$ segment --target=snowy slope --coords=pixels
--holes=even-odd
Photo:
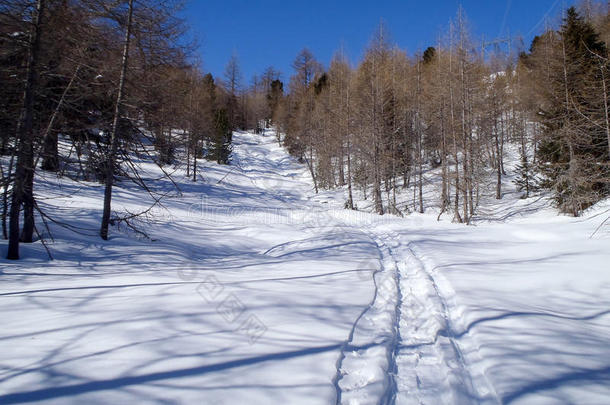
[[[37,187],[42,206],[79,233],[51,223],[56,242],[49,244],[55,260],[49,261],[40,243],[22,247],[24,260],[16,263],[0,261],[0,312],[4,326],[0,332],[0,403],[168,403],[243,404],[508,403],[606,403],[610,395],[610,257],[608,227],[604,227],[589,239],[610,208],[601,203],[583,218],[571,219],[543,210],[469,227],[436,221],[436,215],[411,215],[403,219],[342,210],[342,192],[314,193],[306,170],[277,145],[273,132],[262,135],[236,132],[232,166],[206,165],[202,172],[205,182],[178,181],[183,195],[170,198],[156,212],[157,222],[146,227],[154,243],[123,230],[105,244],[95,236],[101,213],[101,189],[52,178],[40,178]],[[115,196],[115,209],[135,212],[148,206],[136,189],[122,183]],[[156,188],[171,190],[169,182],[157,181]],[[152,166],[146,168],[151,178],[159,175]]]

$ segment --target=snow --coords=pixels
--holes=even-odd
[[[559,217],[540,196],[524,200],[509,191],[501,202],[488,201],[472,226],[453,224],[429,207],[426,214],[412,214],[402,218],[343,210],[344,190],[315,194],[307,170],[279,147],[272,130],[262,135],[236,132],[232,166],[220,166],[206,162],[200,173],[206,182],[191,183],[179,169],[175,174],[182,193],[174,193],[154,210],[155,222],[142,225],[154,242],[122,229],[113,229],[110,242],[102,242],[96,235],[101,215],[102,186],[77,183],[43,174],[36,182],[41,208],[78,233],[52,222],[54,241],[48,243],[55,260],[49,261],[40,242],[22,246],[23,261],[0,261],[0,317],[0,404],[35,402],[50,404],[93,403],[318,404],[455,404],[510,404],[607,403],[610,396],[610,274],[609,225],[598,227],[609,214],[610,202],[601,202],[580,218]],[[150,204],[134,186],[124,182],[115,189],[114,210],[140,212]],[[153,165],[140,163],[150,179],[161,177]],[[170,181],[155,180],[155,190],[172,192]],[[357,196],[361,210],[371,204]],[[4,258],[7,242],[1,241],[0,252]]]
[[[539,222],[477,227],[476,232],[457,232],[451,235],[436,236],[434,241],[414,237],[412,241],[413,250],[432,276],[448,308],[451,338],[459,340],[460,349],[469,369],[476,368],[484,373],[479,376],[473,375],[475,385],[486,386],[504,403],[605,403],[610,396],[610,369],[608,364],[610,357],[610,284],[608,274],[608,240],[589,240],[591,222],[570,223],[560,218],[555,222],[547,218]]]

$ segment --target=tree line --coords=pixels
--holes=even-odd
[[[294,73],[285,86],[280,73],[271,66],[245,86],[237,54],[231,57],[221,78],[205,72],[193,57],[194,46],[183,39],[188,27],[178,16],[182,2],[173,0],[0,0],[0,213],[3,237],[9,240],[8,259],[19,259],[19,245],[42,237],[40,227],[59,220],[36,204],[35,174],[47,171],[104,190],[99,237],[108,240],[110,227],[124,224],[133,229],[133,214],[121,216],[112,210],[113,186],[118,182],[135,182],[155,207],[164,196],[150,187],[138,169],[138,160],[154,161],[169,179],[173,168],[180,167],[193,182],[201,178],[200,158],[230,165],[233,130],[261,130],[274,125],[279,143],[308,166],[316,190],[346,186],[348,196],[344,207],[355,210],[354,190],[360,190],[379,214],[402,214],[436,204],[456,221],[468,223],[476,213],[483,194],[492,181],[496,199],[504,198],[503,179],[514,173],[515,184],[525,197],[548,189],[560,211],[575,215],[609,195],[610,125],[608,69],[608,45],[610,41],[610,14],[606,5],[585,1],[580,9],[568,8],[559,27],[547,29],[534,39],[529,50],[518,53],[496,49],[491,52],[474,40],[461,10],[435,45],[411,56],[392,43],[386,27],[379,26],[359,63],[354,67],[343,52],[337,52],[326,69],[307,48],[300,52],[293,63]],[[520,163],[510,174],[504,166],[508,149],[518,151]],[[396,194],[402,189],[412,190],[412,205],[399,207]],[[429,182],[439,183],[433,195],[423,193]]]
[[[423,213],[425,209],[424,185],[431,180],[429,172],[439,179],[433,203],[441,207],[441,213],[452,213],[454,221],[469,223],[478,208],[484,188],[493,180],[496,199],[503,198],[502,181],[507,175],[505,164],[508,147],[517,148],[521,160],[516,169],[515,184],[525,198],[541,190],[549,190],[561,212],[577,215],[596,202],[608,196],[610,189],[610,147],[608,45],[610,38],[610,16],[606,5],[585,1],[580,12],[574,7],[567,10],[560,26],[536,37],[529,50],[515,53],[497,48],[491,52],[473,40],[464,13],[460,10],[438,43],[411,57],[392,43],[383,24],[376,31],[361,61],[353,68],[342,52],[337,52],[326,70],[306,48],[299,54],[293,64],[295,72],[289,83],[289,91],[274,113],[274,121],[285,136],[284,143],[290,152],[307,164],[316,189],[348,186],[346,208],[354,209],[353,189],[357,188],[372,200],[376,212],[404,215],[410,208],[397,206],[396,193],[402,188],[413,187],[413,209]]]

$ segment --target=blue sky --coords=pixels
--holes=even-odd
[[[435,43],[437,38],[456,14],[459,4],[464,8],[476,39],[504,37],[509,33],[522,35],[528,48],[532,38],[544,27],[545,16],[552,18],[557,17],[565,6],[573,4],[575,0],[356,0],[349,1],[316,0],[188,0],[185,16],[192,29],[192,34],[199,41],[204,70],[221,76],[227,61],[234,52],[238,54],[245,82],[249,82],[252,76],[261,72],[268,66],[273,66],[282,72],[282,78],[287,81],[291,74],[291,64],[298,51],[307,46],[323,64],[327,65],[335,51],[342,46],[353,62],[358,61],[380,19],[384,20],[390,31],[393,41],[411,54]]]

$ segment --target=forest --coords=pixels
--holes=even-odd
[[[291,152],[307,163],[316,187],[327,188],[347,185],[349,194],[345,207],[353,209],[351,189],[358,186],[373,199],[377,213],[405,214],[396,205],[396,189],[413,186],[418,211],[424,213],[422,172],[431,167],[441,167],[442,184],[436,197],[442,212],[450,212],[455,221],[468,223],[478,207],[481,186],[491,177],[496,178],[495,198],[501,199],[506,145],[518,145],[520,157],[516,182],[525,199],[542,189],[551,191],[559,211],[577,216],[585,209],[608,195],[609,177],[608,65],[609,15],[605,8],[596,8],[589,2],[584,14],[573,8],[568,9],[560,27],[547,30],[535,38],[528,51],[508,52],[497,47],[487,54],[485,44],[477,44],[470,34],[466,17],[461,10],[437,44],[411,57],[392,44],[383,25],[379,27],[358,66],[351,67],[345,56],[338,52],[326,71],[308,50],[302,51],[294,61],[295,75],[290,78],[289,92],[274,114],[274,121],[286,135],[284,142]],[[381,197],[385,192],[388,203],[384,206]]]
[[[515,184],[524,199],[542,192],[550,193],[559,212],[575,216],[610,194],[610,143],[609,78],[610,14],[607,4],[587,1],[566,10],[560,24],[548,24],[527,49],[517,41],[484,43],[473,37],[466,14],[460,9],[436,42],[421,52],[409,53],[396,45],[382,22],[356,65],[340,50],[325,68],[306,47],[296,56],[289,79],[271,66],[244,85],[237,54],[228,61],[223,78],[205,72],[193,52],[197,45],[183,39],[188,28],[179,15],[181,4],[177,1],[141,0],[1,0],[0,5],[0,102],[1,208],[2,236],[9,241],[7,258],[19,259],[19,245],[39,239],[50,222],[61,223],[56,213],[44,211],[36,202],[36,175],[42,171],[69,178],[90,187],[105,187],[99,236],[106,241],[113,226],[130,223],[131,216],[112,212],[113,187],[118,182],[135,182],[154,207],[164,198],[150,188],[133,161],[144,159],[155,162],[169,179],[175,167],[183,167],[194,183],[202,179],[198,161],[204,159],[231,165],[232,131],[278,129],[278,143],[307,166],[316,190],[346,187],[345,209],[356,209],[352,192],[360,189],[378,214],[409,215],[410,208],[397,205],[395,196],[402,189],[412,189],[414,210],[425,211],[424,173],[436,168],[441,183],[433,202],[456,222],[468,224],[479,206],[482,189],[492,181],[497,199],[501,199],[507,149],[515,147],[519,155]]]
[[[610,15],[610,2],[594,0],[461,0],[416,1],[312,0],[308,2],[237,0],[0,0],[0,404],[394,405],[399,404],[455,405],[608,404],[610,396]]]

